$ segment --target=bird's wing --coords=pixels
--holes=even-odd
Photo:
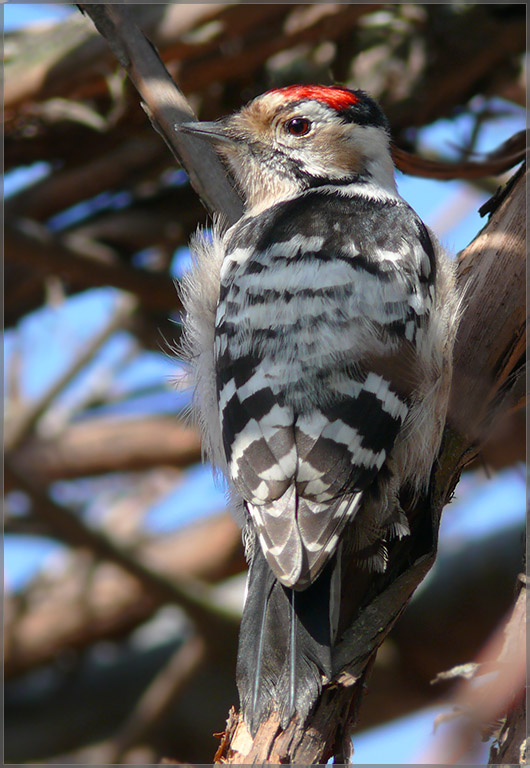
[[[275,238],[263,242],[263,250],[239,242],[233,256],[227,255],[217,327],[217,378],[223,439],[231,478],[253,517],[266,558],[283,585],[302,588],[315,579],[334,549],[343,526],[356,514],[362,492],[369,486],[385,462],[409,410],[408,399],[415,385],[414,335],[428,317],[428,287],[422,286],[420,271],[412,267],[404,280],[400,261],[414,262],[403,238],[382,254],[368,253],[369,237],[347,239],[341,247],[312,235],[309,224],[307,235],[286,238],[277,222],[271,226]]]

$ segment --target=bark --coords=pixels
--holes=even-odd
[[[523,692],[515,704],[511,707],[501,731],[498,742],[492,750],[489,765],[519,765],[524,766],[528,764],[528,737],[526,713],[526,700]]]

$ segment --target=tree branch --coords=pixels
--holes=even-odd
[[[59,540],[64,541],[74,548],[88,548],[98,557],[117,564],[132,576],[161,601],[178,604],[185,610],[207,639],[221,630],[229,637],[231,633],[236,632],[239,621],[238,613],[218,604],[209,587],[198,580],[183,576],[171,579],[153,570],[111,539],[102,531],[98,531],[88,527],[79,517],[47,496],[43,488],[34,479],[27,476],[9,460],[5,462],[5,476],[10,486],[24,491],[32,501],[36,512],[58,536]]]
[[[400,171],[413,176],[443,180],[456,179],[476,180],[488,176],[499,175],[524,161],[526,154],[527,139],[528,131],[520,131],[493,151],[486,155],[482,159],[474,161],[445,162],[428,159],[405,151],[394,144],[391,149],[395,165]]]
[[[172,280],[169,276],[136,269],[123,264],[99,260],[89,255],[74,250],[39,224],[26,220],[18,220],[5,226],[6,261],[17,265],[22,264],[33,268],[42,275],[53,274],[84,288],[110,285],[138,296],[144,306],[150,310],[171,309],[178,309],[179,305],[178,297]]]
[[[79,8],[91,18],[99,31],[107,40],[121,65],[125,68],[141,97],[153,125],[164,139],[174,155],[189,173],[191,183],[211,213],[221,212],[229,223],[236,221],[242,214],[242,202],[229,181],[227,173],[213,149],[176,130],[177,124],[197,120],[188,103],[171,78],[157,52],[133,21],[129,8],[123,5],[97,4],[79,4]]]
[[[124,295],[120,297],[119,304],[113,315],[102,330],[93,337],[88,343],[73,359],[68,367],[37,400],[22,411],[9,425],[5,438],[5,447],[8,452],[13,451],[18,448],[50,405],[63,390],[92,359],[96,353],[109,338],[118,330],[122,328],[135,310],[137,305],[133,297]]]
[[[84,569],[80,567],[78,555],[74,552],[72,563],[63,574],[45,575],[45,589],[42,577],[37,577],[29,588],[30,601],[18,610],[10,593],[6,595],[6,617],[5,674],[9,679],[22,674],[33,668],[51,663],[64,650],[82,650],[101,640],[121,637],[148,619],[164,601],[144,583],[131,578],[119,567],[109,568],[108,563],[96,564],[88,584]],[[170,581],[188,578],[214,584],[244,569],[244,559],[239,529],[229,514],[220,514],[187,526],[176,532],[139,545],[136,556],[146,563],[151,564]],[[65,593],[65,582],[69,585]]]
[[[136,745],[142,744],[149,733],[190,683],[205,660],[207,651],[206,645],[198,635],[194,635],[175,651],[168,662],[157,674],[140,698],[133,711],[117,733],[107,742],[91,750],[90,763],[104,765],[111,765],[122,762],[126,752]]]
[[[31,437],[11,454],[18,467],[24,467],[24,471],[46,483],[56,480],[116,472],[147,469],[162,466],[186,467],[199,461],[201,457],[200,439],[197,430],[182,425],[173,417],[150,417],[141,419],[116,419],[100,418],[71,424],[59,434],[49,438]]]

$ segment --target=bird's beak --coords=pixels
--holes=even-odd
[[[228,135],[226,126],[220,121],[204,122],[194,121],[196,122],[182,123],[177,125],[177,130],[182,131],[188,134],[203,138],[215,144],[228,144],[233,145],[237,142]]]

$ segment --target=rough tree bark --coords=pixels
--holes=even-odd
[[[274,713],[262,724],[253,740],[236,710],[231,711],[224,736],[215,758],[216,762],[243,763],[323,763],[333,756],[338,763],[349,758],[351,733],[378,648],[407,605],[413,593],[431,567],[436,556],[438,530],[443,507],[449,501],[463,467],[472,459],[494,420],[520,404],[523,398],[525,214],[525,173],[519,172],[478,237],[459,257],[459,283],[467,291],[455,357],[455,374],[452,405],[440,455],[435,463],[428,494],[414,503],[404,497],[401,502],[411,522],[411,535],[390,545],[388,571],[380,575],[353,574],[359,599],[357,615],[338,649],[344,670],[339,679],[325,686],[320,699],[304,723],[295,718],[282,730]],[[226,193],[226,174],[213,154],[208,156],[202,142],[198,158],[191,145],[182,146],[173,124],[191,118],[162,64],[127,15],[127,9],[120,6],[82,4],[82,10],[90,15],[132,78],[148,108],[149,115],[187,171],[210,211],[219,210],[232,221],[241,209],[232,192]]]

